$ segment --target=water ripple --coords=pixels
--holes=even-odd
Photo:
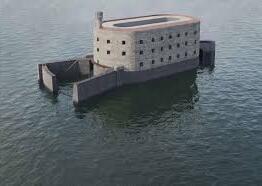
[[[201,69],[176,76],[144,84],[129,86],[113,91],[78,108],[73,107],[71,98],[72,84],[61,85],[61,93],[57,98],[38,88],[36,64],[48,61],[84,55],[92,51],[92,23],[90,18],[93,14],[92,9],[104,9],[101,2],[85,1],[64,2],[40,0],[36,2],[32,0],[27,2],[2,0],[0,4],[0,152],[0,185],[162,185],[259,185],[261,181],[262,159],[262,103],[262,68],[261,64],[262,52],[262,24],[261,13],[262,4],[260,0],[246,1],[202,1],[178,2],[174,8],[174,1],[168,0],[159,4],[158,10],[178,11],[180,7],[189,7],[185,11],[202,18],[202,37],[216,40],[217,45],[215,69]],[[135,2],[124,2],[129,8],[124,10],[124,15],[144,14],[152,2],[144,0],[139,8]],[[124,8],[115,2],[107,3],[107,14],[114,16]],[[210,4],[207,9],[205,4]],[[133,12],[131,7],[136,7]]]

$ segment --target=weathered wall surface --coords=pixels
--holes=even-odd
[[[91,56],[90,58],[83,58],[70,60],[64,61],[54,62],[48,63],[46,64],[51,72],[54,73],[59,80],[76,80],[83,76],[88,76],[86,75],[90,74],[90,65],[89,61],[92,60]]]
[[[200,23],[193,23],[195,24],[180,25],[172,26],[174,27],[153,29],[144,31],[132,31],[132,32],[108,30],[96,28],[94,32],[95,36],[94,41],[94,61],[100,64],[111,67],[123,66],[130,71],[136,71],[149,69],[165,65],[195,58],[199,56],[200,25]],[[126,52],[123,57],[122,52]]]
[[[116,73],[114,70],[113,72],[109,72],[104,74],[100,76],[98,76],[85,80],[75,83],[73,89],[73,97],[74,103],[79,103],[84,101],[93,96],[101,94],[116,87]]]
[[[75,59],[64,61],[53,62],[44,64],[39,64],[38,67],[38,78],[39,82],[43,84],[47,89],[54,93],[58,92],[58,81],[72,81],[77,80],[81,77],[90,77],[91,73],[90,69],[90,65],[93,64],[93,55],[89,55],[84,58]]]
[[[125,71],[124,68],[119,68],[112,72],[108,72],[102,75],[98,76],[78,82],[74,84],[73,93],[73,101],[76,105],[92,97],[103,93],[114,88],[124,85],[143,82],[155,79],[172,75],[181,72],[197,68],[199,63],[198,58],[188,60],[181,62],[168,65],[157,68],[141,71]]]
[[[94,59],[96,63],[114,68],[116,66],[124,66],[128,69],[133,70],[135,70],[135,52],[134,54],[135,48],[135,37],[134,33],[126,32],[111,31],[100,29],[95,29],[94,36]],[[124,56],[123,57],[122,52],[126,52]],[[109,39],[110,43],[106,43]],[[107,53],[109,50],[110,54]],[[123,41],[125,42],[123,45]]]
[[[80,75],[81,76],[89,76],[91,74],[90,67],[90,66],[93,61],[93,57],[89,57],[91,58],[85,58],[76,60],[79,62],[77,62]]]
[[[105,73],[113,71],[113,68],[108,67],[101,65],[97,63],[93,63],[94,73],[93,72],[94,76],[98,76]]]
[[[42,77],[41,77],[43,85],[50,91],[54,93],[57,93],[58,91],[58,86],[56,76],[50,71],[46,65],[41,65],[41,71]]]
[[[200,23],[197,24],[181,25],[166,29],[160,29],[136,33],[136,49],[135,53],[136,63],[136,69],[141,70],[150,69],[156,67],[179,62],[186,60],[197,58],[199,54],[200,27]],[[142,40],[144,44],[139,44],[140,40]]]
[[[190,59],[192,60],[187,60],[182,62],[170,64],[168,65],[142,71],[120,71],[121,78],[120,78],[123,83],[121,84],[131,84],[136,83],[143,82],[168,76],[181,72],[193,69],[198,67],[199,62],[198,59]]]
[[[200,65],[205,66],[214,66],[215,64],[215,41],[201,41],[200,44]]]

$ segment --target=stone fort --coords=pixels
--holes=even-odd
[[[127,71],[141,71],[158,67],[191,59],[195,59],[199,57],[200,25],[200,21],[194,17],[171,14],[154,15],[130,18],[103,21],[103,12],[98,12],[96,15],[94,34],[94,59],[95,63],[94,70],[95,75],[101,73],[99,65],[110,68],[114,68],[122,66]]]
[[[200,64],[204,66],[209,65],[214,66],[215,56],[215,41],[200,41],[200,20],[196,18],[189,16],[174,14],[162,14],[110,20],[104,20],[103,16],[103,12],[97,12],[95,16],[93,50],[93,54],[80,58],[42,64],[38,64],[38,78],[41,85],[56,94],[59,92],[59,81],[73,81],[73,103],[79,104],[93,97],[120,86],[144,82],[172,75],[197,68]]]

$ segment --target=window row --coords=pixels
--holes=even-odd
[[[142,51],[141,49],[139,52],[140,55],[143,55],[144,53],[143,49]],[[109,50],[107,50],[107,55],[110,55],[111,53],[111,51]],[[126,54],[126,52],[124,51],[122,51],[122,56],[125,56]],[[180,48],[181,44],[180,46],[180,43],[177,43],[176,47],[179,48]],[[172,45],[169,45],[168,48],[170,50],[173,48]],[[152,51],[150,52],[155,53],[155,49],[154,48],[150,50]],[[162,47],[161,46],[160,51],[164,51],[164,47]],[[188,42],[187,41],[184,43],[186,47],[187,45],[188,47]],[[101,49],[97,48],[97,52],[101,51],[99,50]],[[197,43],[196,39],[195,41],[195,45]]]
[[[126,41],[124,40],[122,40],[122,45],[125,45],[126,43]],[[111,40],[107,40],[107,44],[110,44],[111,42]],[[97,42],[101,41],[100,40],[98,36],[97,38]]]
[[[139,44],[144,44],[144,40],[139,40]],[[181,36],[181,34],[179,33],[175,36],[178,38],[182,37]],[[168,39],[172,39],[173,37],[173,35],[169,35],[168,38]],[[157,41],[156,40],[154,37],[150,40],[153,42]],[[164,39],[164,38],[162,35],[160,38],[160,41],[163,41]],[[199,32],[196,31],[194,31],[194,35],[195,35]],[[188,36],[188,32],[185,32],[185,36]]]
[[[188,44],[188,41],[185,41],[185,46],[189,45]],[[127,43],[124,41],[122,41],[122,44],[124,45]],[[179,42],[177,45],[177,48],[181,47],[180,46]],[[140,44],[143,44],[143,40],[140,40]],[[169,49],[173,48],[171,47],[173,46],[169,45]],[[107,43],[110,43],[110,40],[107,40]],[[195,40],[194,43],[197,44],[197,40]],[[99,53],[99,50],[98,51]]]
[[[185,44],[186,47],[188,45],[188,41],[185,41],[184,45]],[[143,40],[140,40],[140,44],[143,44]],[[177,45],[178,49],[180,46],[179,42]],[[197,44],[197,40],[196,41],[195,39],[194,44]],[[170,46],[170,45],[169,44],[169,46]]]
[[[143,52],[145,51],[141,50],[139,51],[140,55],[143,55],[145,53]],[[180,48],[181,44],[180,46],[180,43],[177,43],[176,47],[177,45],[177,48]],[[169,45],[168,48],[170,50],[173,48],[172,45]],[[152,51],[150,52],[155,53],[155,49],[154,48],[150,50]],[[162,47],[161,46],[160,51],[164,51],[164,47]],[[188,42],[186,40],[185,45],[186,46],[188,46]],[[198,41],[195,41],[195,45],[197,42]]]
[[[160,62],[163,63],[164,62],[164,58],[162,58],[164,57],[160,58]],[[139,63],[141,68],[142,67],[144,66],[144,63],[142,62]],[[171,61],[172,60],[172,56],[169,56],[168,59],[168,61]],[[185,52],[184,55],[186,58],[188,56],[188,52]],[[153,59],[151,62],[151,64],[155,64],[156,61]],[[180,54],[177,54],[176,57],[178,59],[181,57]],[[194,52],[194,55],[196,55],[196,49]]]
[[[178,38],[182,37],[181,36],[181,34],[179,33],[175,36]],[[168,39],[172,39],[173,37],[174,36],[170,34],[168,37]],[[122,40],[122,45],[125,45],[126,43],[126,41],[124,40]],[[161,35],[160,40],[163,41],[164,39],[163,35],[162,37]],[[111,42],[111,40],[107,40],[107,44],[110,44]],[[198,32],[199,31],[194,31],[194,35],[196,35]],[[151,41],[154,42],[155,42],[155,38],[152,38]],[[142,44],[143,44],[143,40],[140,40],[139,43]],[[97,38],[97,42],[101,41],[100,40],[98,36]],[[188,36],[188,32],[185,32],[185,36]]]
[[[122,51],[122,56],[125,56],[126,55],[126,51]],[[111,53],[111,51],[109,50],[107,50],[107,55],[110,55]],[[97,50],[98,53],[100,51],[98,47]]]

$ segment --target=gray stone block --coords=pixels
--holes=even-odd
[[[47,65],[42,65],[42,82],[44,86],[45,87],[51,92],[55,94],[58,93],[58,83],[55,75],[48,69]]]
[[[200,65],[203,66],[214,66],[215,64],[215,41],[200,41],[200,57],[199,55],[200,61]]]

